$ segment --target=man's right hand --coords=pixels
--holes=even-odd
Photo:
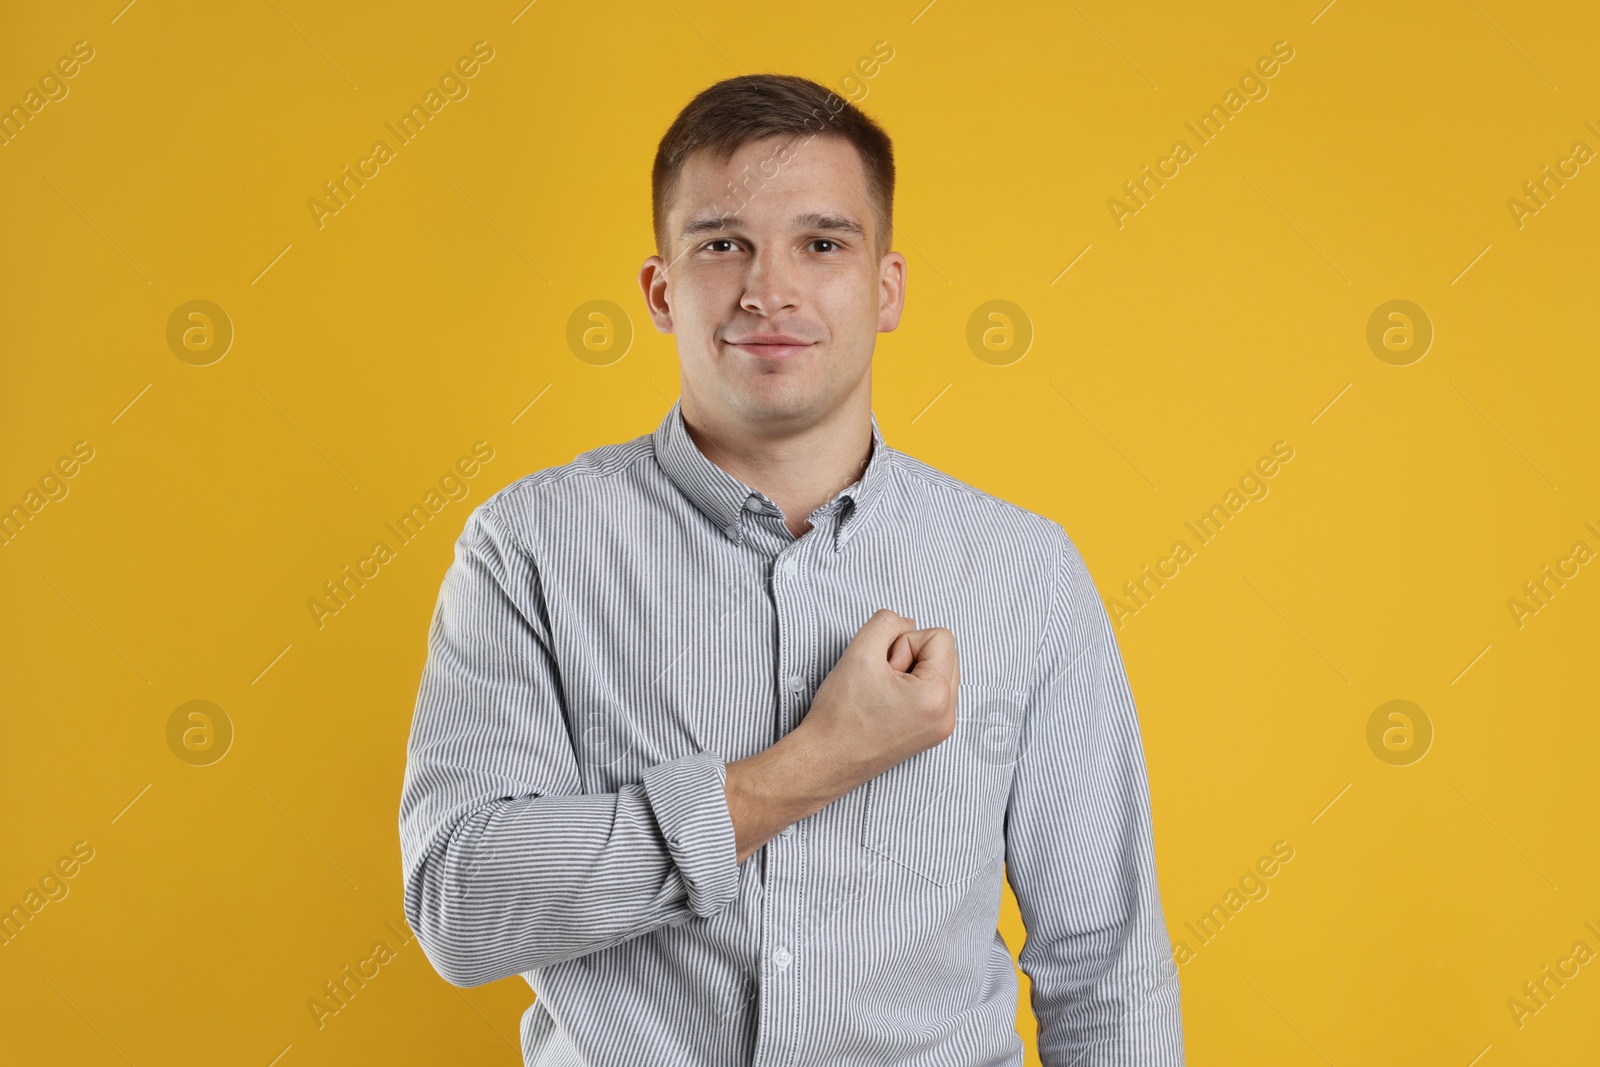
[[[748,758],[728,763],[725,791],[736,834],[738,861],[742,861],[782,828],[808,816],[892,766],[947,739],[955,730],[959,676],[958,656],[953,633],[942,626],[918,630],[914,620],[880,608],[862,626],[820,686],[803,721],[771,747]]]
[[[906,759],[947,739],[956,725],[959,664],[954,635],[942,626],[918,630],[914,621],[882,608],[866,621],[820,686],[807,714],[795,732],[809,731],[808,741],[831,755],[847,791]]]

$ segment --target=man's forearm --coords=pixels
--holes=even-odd
[[[439,973],[457,986],[476,985],[583,956],[668,924],[715,913],[737,894],[738,873],[720,778],[721,762],[710,756],[692,756],[650,768],[643,782],[628,784],[615,793],[535,796],[495,800],[472,811],[406,871],[406,911],[423,947]]]
[[[861,784],[860,771],[845,758],[847,754],[836,750],[822,729],[805,722],[770,747],[748,758],[727,763],[726,801],[735,832],[737,861],[741,863],[781,830],[810,815]]]

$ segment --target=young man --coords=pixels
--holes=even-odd
[[[639,277],[652,322],[678,339],[682,395],[653,432],[522,477],[472,512],[441,590],[413,724],[400,813],[406,915],[434,967],[459,987],[522,973],[537,994],[521,1025],[527,1065],[1021,1065],[1015,968],[996,921],[1008,875],[1029,933],[1022,951],[1046,1067],[1183,1064],[1178,985],[1156,883],[1147,780],[1137,716],[1109,622],[1080,555],[1059,524],[964,484],[886,445],[869,401],[875,334],[897,328],[905,294],[906,260],[889,249],[894,172],[889,138],[859,110],[806,79],[765,74],[717,83],[690,102],[661,140],[653,171],[656,244]]]

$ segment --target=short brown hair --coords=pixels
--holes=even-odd
[[[854,146],[861,158],[867,183],[866,195],[873,208],[879,257],[890,248],[895,171],[891,141],[881,127],[854,105],[812,80],[792,75],[758,74],[725,79],[701,91],[682,109],[657,146],[652,175],[653,224],[658,255],[668,255],[667,217],[685,160],[698,149],[710,149],[724,163],[743,145],[775,136],[838,136]],[[729,199],[734,215],[744,204],[744,190],[733,188]]]

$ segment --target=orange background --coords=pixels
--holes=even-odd
[[[859,100],[895,138],[900,170],[895,243],[911,264],[906,319],[877,349],[875,408],[889,444],[1065,525],[1109,602],[1186,540],[1193,555],[1117,629],[1144,727],[1168,927],[1187,948],[1181,974],[1190,1063],[1535,1065],[1593,1057],[1600,965],[1561,961],[1600,944],[1594,760],[1600,568],[1572,548],[1600,549],[1593,305],[1600,177],[1572,148],[1600,149],[1596,14],[1588,5],[1432,4],[1049,5],[829,3],[779,11],[741,3],[312,5],[296,0],[7,6],[0,41],[0,104],[22,103],[79,40],[93,51],[0,149],[6,239],[0,283],[0,506],[27,512],[0,548],[5,703],[0,907],[48,884],[57,892],[0,950],[6,1058],[78,1063],[513,1063],[525,982],[456,991],[403,938],[396,806],[430,611],[460,527],[476,502],[520,475],[653,429],[677,393],[676,348],[645,319],[635,276],[650,247],[649,167],[658,137],[696,90],[738,72],[804,73]],[[349,603],[319,626],[306,604],[481,441],[494,453]],[[334,215],[306,206],[480,40],[494,57]],[[1207,544],[1186,531],[1280,442],[1294,452]],[[1212,141],[1187,131],[1280,42],[1293,52]],[[319,1027],[306,1002],[383,940],[393,953],[358,996]],[[1204,944],[1189,931],[1280,841],[1294,853]],[[569,320],[592,300],[621,309],[595,350],[569,344]],[[1193,155],[1137,205],[1123,191],[1182,139]],[[1547,564],[1570,575],[1531,612],[1512,609]],[[1565,161],[1569,178],[1533,212],[1523,186]],[[1549,965],[1571,976],[1538,1006],[1522,989]],[[203,321],[173,314],[196,299],[221,309]],[[1023,934],[1009,901],[1005,933],[1015,952]],[[894,56],[861,73],[880,41]]]

